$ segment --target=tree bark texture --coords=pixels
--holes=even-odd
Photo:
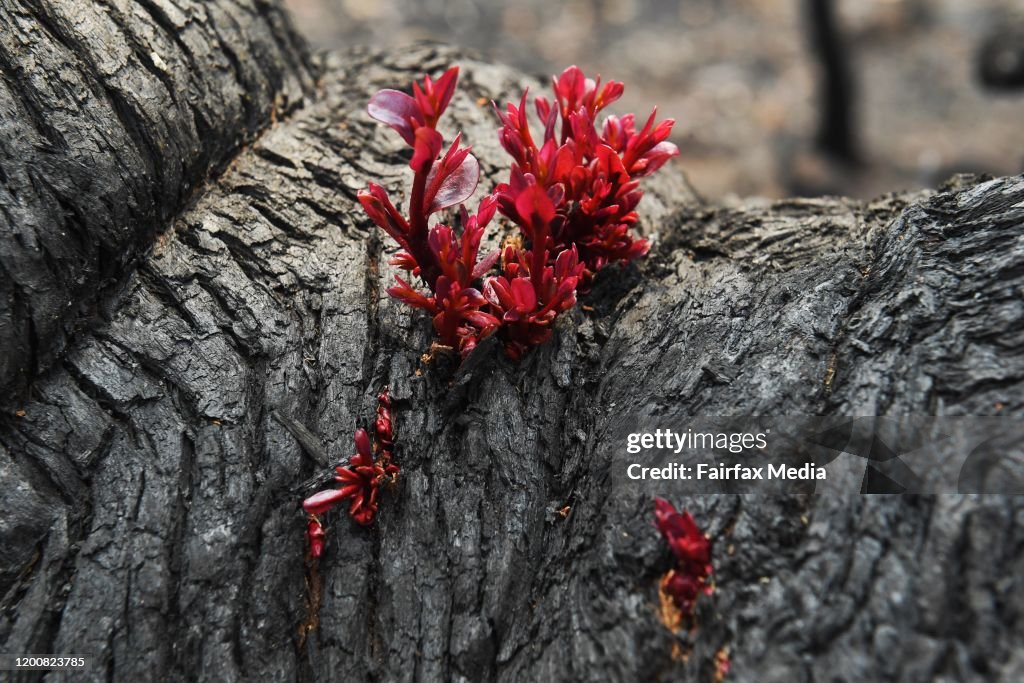
[[[290,111],[312,93],[314,77],[301,40],[292,32],[281,8],[261,0],[222,2],[142,0],[104,0],[100,2],[63,2],[59,0],[6,0],[0,3],[0,326],[0,405],[6,408],[25,398],[27,383],[61,354],[77,320],[102,313],[106,296],[156,236],[236,150],[276,117]]]
[[[197,2],[191,21],[167,20],[176,4],[152,0],[132,6],[94,5],[106,24],[65,24],[92,37],[51,41],[64,53],[31,72],[12,62],[11,40],[59,33],[41,5],[0,5],[25,23],[3,24],[4,87],[19,93],[4,121],[2,214],[22,231],[51,213],[85,232],[48,240],[76,251],[66,262],[46,260],[24,245],[3,247],[10,331],[53,306],[40,286],[18,286],[14,267],[52,289],[87,270],[91,319],[63,311],[49,330],[74,330],[66,349],[35,350],[30,396],[0,417],[0,641],[5,652],[87,653],[96,657],[95,680],[662,680],[713,681],[716,653],[729,649],[732,681],[1019,680],[1023,677],[1024,504],[1014,496],[717,495],[679,499],[714,537],[717,592],[698,604],[699,629],[674,635],[657,620],[658,580],[672,562],[654,526],[651,498],[612,490],[609,467],[624,445],[607,437],[623,415],[637,414],[1021,415],[1024,374],[1024,178],[960,179],[940,192],[890,196],[871,202],[834,199],[701,203],[676,170],[662,173],[643,202],[643,228],[658,240],[642,264],[601,274],[594,292],[558,324],[555,337],[516,365],[486,344],[459,370],[441,356],[425,364],[431,321],[388,297],[391,249],[356,207],[355,193],[373,179],[397,193],[407,180],[407,155],[393,134],[364,115],[370,94],[458,62],[463,75],[443,132],[465,131],[489,186],[506,173],[489,101],[515,100],[532,79],[441,46],[421,45],[400,52],[352,51],[310,63],[273,6]],[[300,482],[325,470],[302,427],[335,463],[349,456],[354,427],[369,424],[377,391],[387,383],[394,399],[401,478],[369,530],[332,516],[325,554],[314,572],[305,567]],[[80,72],[66,65],[100,51],[100,39],[134,20],[138,34],[175,50],[166,70],[140,59],[132,41],[120,66],[87,76],[125,79],[125,93],[164,88],[168,99],[150,117],[122,105],[64,121],[82,88],[37,94]],[[103,141],[83,178],[72,151],[32,170],[38,195],[19,201],[29,173],[6,150],[46,131]],[[243,151],[237,144],[267,121],[281,92],[295,104]],[[250,28],[225,35],[209,27],[223,17],[248,17]],[[193,193],[187,187],[217,167],[225,172]]]

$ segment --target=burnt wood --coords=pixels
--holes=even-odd
[[[609,466],[623,445],[608,437],[624,414],[655,418],[666,408],[687,414],[956,415],[1024,413],[1024,242],[1024,178],[957,178],[941,191],[855,201],[846,199],[698,201],[677,169],[659,173],[643,203],[642,224],[657,246],[638,266],[604,272],[582,307],[559,322],[555,338],[515,365],[486,343],[460,371],[441,356],[425,364],[431,322],[388,297],[391,247],[358,210],[354,194],[372,179],[398,192],[407,180],[407,154],[393,134],[363,113],[370,94],[458,62],[463,76],[443,132],[465,131],[490,185],[505,173],[488,100],[507,101],[535,80],[433,44],[389,52],[357,50],[310,60],[274,4],[199,2],[182,19],[168,2],[78,3],[96,22],[56,20],[57,8],[40,3],[0,2],[3,72],[0,204],[5,230],[40,233],[71,256],[47,261],[25,241],[4,239],[5,345],[16,350],[2,381],[29,386],[0,418],[0,642],[5,653],[89,653],[98,659],[92,680],[674,680],[712,681],[716,652],[730,651],[733,681],[1020,680],[1024,561],[1023,502],[1014,496],[725,496],[678,498],[714,536],[717,593],[698,604],[699,630],[673,635],[657,621],[657,580],[672,562],[654,526],[651,498],[613,491]],[[318,570],[305,566],[300,485],[352,452],[352,432],[371,420],[375,393],[391,386],[402,476],[369,530],[333,515]],[[85,164],[65,139],[74,135],[95,146]],[[123,78],[122,105],[99,83]],[[46,334],[30,320],[55,315]],[[101,64],[106,45],[123,56]],[[17,53],[11,42],[37,40]],[[223,173],[195,189],[214,168]]]

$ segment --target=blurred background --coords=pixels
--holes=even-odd
[[[830,194],[871,197],[890,191],[932,186],[957,171],[1008,174],[1024,171],[1024,0],[528,0],[497,2],[489,0],[285,0],[298,26],[317,47],[332,48],[358,44],[397,46],[425,37],[472,48],[489,59],[512,64],[537,75],[553,74],[575,62],[588,74],[625,82],[627,92],[615,109],[644,116],[657,104],[661,117],[675,117],[674,140],[682,151],[679,162],[698,191],[706,196],[743,195],[780,196]]]

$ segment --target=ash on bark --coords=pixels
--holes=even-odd
[[[650,416],[665,407],[694,414],[1022,414],[1024,245],[1024,179],[963,180],[943,191],[862,202],[840,199],[698,203],[675,171],[656,179],[644,204],[644,229],[659,236],[657,248],[638,268],[603,273],[587,304],[560,323],[554,340],[513,365],[492,347],[459,375],[420,363],[431,340],[430,322],[385,295],[393,274],[386,245],[357,208],[353,195],[371,179],[397,191],[407,174],[401,143],[363,114],[370,94],[458,61],[464,71],[445,132],[465,131],[490,184],[506,165],[486,100],[508,100],[534,81],[436,45],[389,53],[360,50],[328,57],[313,70],[280,23],[268,22],[273,44],[294,46],[266,58],[263,68],[290,73],[308,101],[232,158],[226,128],[209,127],[199,148],[204,168],[231,167],[182,210],[183,187],[130,175],[152,197],[149,226],[165,227],[148,255],[131,266],[152,229],[118,242],[117,287],[95,297],[107,314],[82,329],[50,368],[32,376],[32,398],[0,417],[0,641],[5,652],[83,652],[96,656],[95,680],[334,680],[711,680],[715,653],[729,647],[733,681],[886,680],[1016,680],[1023,677],[1021,597],[1014,578],[1024,573],[1023,503],[1013,496],[709,496],[680,500],[715,537],[718,592],[699,606],[700,630],[681,637],[692,652],[687,662],[672,660],[674,637],[656,620],[657,580],[671,562],[653,524],[650,499],[611,494],[608,464],[621,445],[602,438],[624,412]],[[370,530],[333,517],[320,573],[319,627],[300,644],[299,627],[306,622],[302,519],[294,486],[322,469],[293,435],[301,424],[335,462],[349,455],[354,426],[369,422],[378,388],[392,387],[402,479]],[[150,0],[149,31],[196,51],[216,34],[160,21],[162,2]],[[99,184],[118,182],[129,138],[113,138],[91,174]],[[218,39],[242,69],[259,55],[241,32]],[[56,168],[36,172],[80,191],[77,202],[105,204],[96,191]],[[215,66],[183,60],[167,66],[175,79],[214,78]],[[164,81],[146,64],[119,69],[150,88]],[[14,312],[37,310],[33,290],[13,289]],[[266,120],[274,97],[254,99],[249,121]],[[3,256],[46,278],[27,251]],[[43,106],[52,116],[75,99],[69,90]],[[38,115],[20,112],[4,130],[29,128]],[[201,5],[214,14],[251,6],[220,1]],[[4,166],[4,215],[17,180]],[[218,110],[212,97],[186,100],[198,111]],[[57,83],[66,70],[55,60],[44,82]],[[106,135],[103,124],[79,124],[94,137]],[[280,17],[275,7],[256,3],[259,16]],[[162,152],[184,164],[188,147]],[[322,72],[315,98],[306,78]],[[156,135],[146,118],[133,131]],[[73,55],[87,46],[57,41]]]

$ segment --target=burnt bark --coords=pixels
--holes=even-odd
[[[354,193],[372,179],[396,191],[405,185],[407,158],[399,142],[363,114],[371,93],[458,62],[463,72],[445,132],[465,131],[490,184],[505,165],[487,100],[508,101],[534,82],[507,68],[429,44],[391,53],[359,50],[324,58],[317,92],[238,154],[211,132],[203,137],[208,167],[231,166],[168,220],[146,257],[118,263],[119,286],[96,295],[103,315],[83,325],[56,363],[33,376],[32,397],[0,417],[0,639],[4,651],[94,654],[96,680],[500,680],[712,680],[715,654],[728,647],[735,681],[888,680],[1014,680],[1021,679],[1023,504],[1014,496],[859,496],[855,490],[827,496],[705,496],[673,501],[692,510],[715,538],[718,591],[699,605],[700,629],[675,636],[657,621],[657,581],[671,561],[652,523],[651,499],[611,489],[609,466],[623,445],[607,437],[623,415],[694,414],[1022,414],[1024,323],[1019,294],[1024,281],[1024,178],[962,179],[942,191],[860,202],[842,199],[700,203],[676,170],[663,172],[644,201],[642,222],[658,246],[638,267],[603,273],[585,304],[559,323],[555,338],[516,365],[488,345],[461,370],[419,358],[431,343],[430,321],[387,297],[390,249],[356,208]],[[332,462],[348,457],[353,429],[370,421],[375,393],[386,383],[394,397],[402,478],[369,530],[334,516],[317,576],[306,574],[299,483],[324,469],[314,458],[318,441]],[[674,643],[692,651],[686,662],[672,659]],[[17,292],[20,311],[35,304],[30,292]],[[146,242],[120,243],[125,255]]]
[[[239,148],[277,116],[287,113],[311,94],[315,77],[303,46],[279,6],[259,0],[213,3],[190,0],[175,3],[159,0],[79,2],[44,0],[5,0],[0,3],[0,347],[0,406],[8,408],[27,397],[27,383],[61,354],[77,320],[103,313],[104,293],[116,287],[133,262],[203,184]]]

